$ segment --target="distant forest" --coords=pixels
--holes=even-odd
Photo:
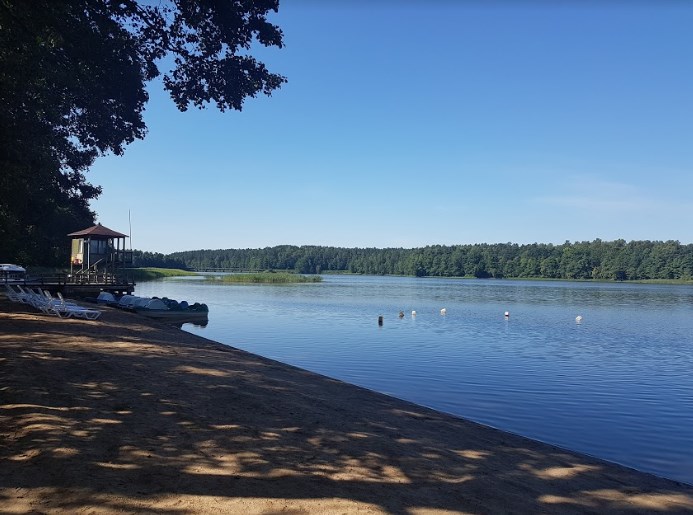
[[[521,245],[509,243],[442,246],[437,245],[411,249],[395,248],[348,248],[313,246],[278,246],[259,249],[196,250],[167,254],[135,251],[135,266],[195,269],[208,269],[223,268],[251,271],[264,270],[289,270],[304,274],[316,274],[328,272],[345,272],[361,274],[449,277],[582,279],[611,280],[693,280],[693,244],[682,245],[677,241],[630,241],[619,240],[608,242],[597,239],[591,242],[567,242],[559,245],[534,243]]]

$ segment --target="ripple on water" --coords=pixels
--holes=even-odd
[[[247,350],[453,414],[682,481],[693,483],[693,338],[693,288],[676,286],[502,281],[472,281],[378,277],[326,276],[323,284],[282,287],[213,285],[171,280],[139,285],[137,293],[205,302],[210,306],[210,324],[205,328],[186,326],[186,330]],[[378,328],[377,316],[384,315],[384,325]],[[584,317],[579,325],[574,320],[578,314]],[[398,319],[399,310],[407,315]]]

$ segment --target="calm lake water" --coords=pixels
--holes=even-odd
[[[693,483],[693,287],[687,286],[346,276],[325,276],[322,283],[299,285],[224,285],[195,278],[171,279],[138,284],[135,294],[204,302],[211,307],[208,327],[185,324],[184,330],[261,355],[472,420],[687,483]],[[377,326],[378,315],[384,315],[383,327]]]

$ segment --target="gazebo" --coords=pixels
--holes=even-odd
[[[78,283],[91,283],[96,282],[106,284],[118,283],[117,274],[123,275],[126,266],[132,266],[132,251],[125,251],[125,240],[128,236],[99,224],[86,229],[68,234],[72,238],[70,266],[71,277]]]

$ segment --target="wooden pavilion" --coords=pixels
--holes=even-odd
[[[24,285],[45,289],[53,293],[58,292],[68,295],[87,297],[96,297],[102,290],[116,295],[134,292],[135,282],[128,278],[127,269],[133,265],[133,252],[125,249],[125,235],[98,224],[89,228],[68,234],[71,240],[70,274],[42,275],[24,279]]]
[[[95,290],[131,292],[134,285],[126,279],[125,269],[132,266],[133,260],[132,251],[126,251],[125,242],[126,235],[108,228],[99,223],[83,230],[67,234],[71,239],[70,277],[68,284],[90,286],[84,289]]]

